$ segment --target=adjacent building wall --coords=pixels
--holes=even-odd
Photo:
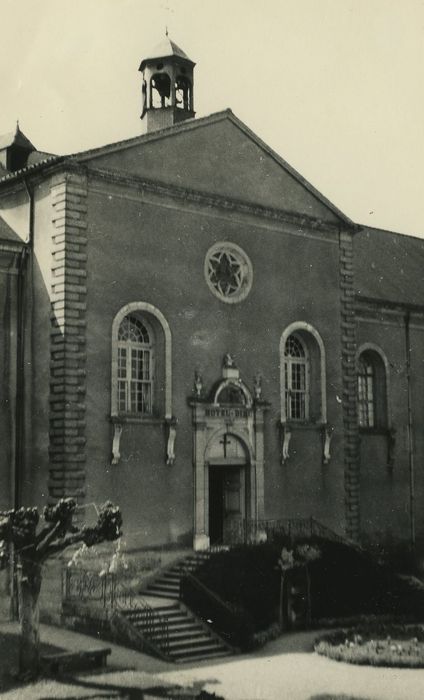
[[[376,305],[374,309],[359,310],[358,331],[358,348],[364,343],[373,343],[387,358],[388,373],[387,378],[388,420],[384,429],[360,429],[361,451],[360,483],[361,487],[361,526],[365,539],[382,542],[402,541],[408,544],[411,540],[411,518],[413,516],[417,539],[422,539],[424,534],[424,520],[421,506],[424,496],[424,474],[423,470],[424,450],[422,430],[424,415],[423,395],[424,389],[423,359],[424,355],[424,320],[421,314],[412,314],[410,324],[411,371],[411,403],[413,426],[413,471],[412,488],[415,499],[411,515],[411,464],[409,446],[408,389],[406,323],[407,310],[389,310],[382,305]]]

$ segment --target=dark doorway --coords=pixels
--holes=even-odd
[[[223,528],[224,506],[224,481],[223,477],[225,469],[215,467],[209,470],[209,535],[211,544],[221,544],[223,541]]]
[[[209,535],[211,544],[229,544],[239,541],[242,534],[242,526],[245,515],[245,502],[244,469],[237,466],[215,466],[209,468]]]

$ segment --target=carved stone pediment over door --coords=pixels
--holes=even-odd
[[[264,518],[264,451],[263,432],[264,414],[268,404],[262,400],[260,378],[256,377],[253,395],[241,377],[239,371],[230,355],[225,355],[221,377],[205,396],[201,374],[196,371],[193,396],[189,401],[193,411],[194,449],[193,459],[194,471],[194,550],[202,550],[214,545],[226,545],[260,538],[259,523]]]

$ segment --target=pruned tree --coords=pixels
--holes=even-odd
[[[89,547],[107,541],[113,541],[121,537],[122,516],[119,508],[110,502],[105,503],[98,512],[97,523],[93,526],[84,525],[79,528],[73,521],[77,506],[76,501],[66,497],[53,506],[46,506],[43,511],[44,525],[40,526],[40,514],[36,507],[14,509],[6,512],[0,512],[0,568],[7,566],[11,551],[15,553],[17,584],[21,630],[19,662],[20,673],[30,676],[36,675],[39,669],[40,655],[39,612],[39,598],[42,580],[42,565],[51,557],[78,543],[84,543]]]

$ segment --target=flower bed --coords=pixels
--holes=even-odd
[[[315,643],[315,651],[332,659],[349,663],[366,665],[396,667],[420,668],[424,666],[424,626],[386,625],[373,625],[340,630],[323,636]]]

